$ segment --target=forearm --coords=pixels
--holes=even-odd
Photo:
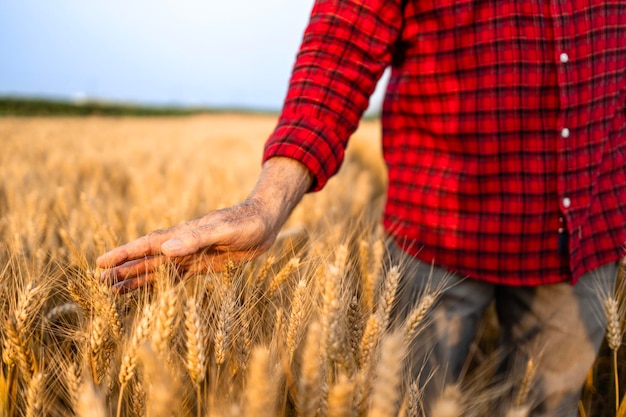
[[[283,157],[275,157],[269,159],[263,164],[263,168],[256,185],[246,200],[253,204],[259,205],[263,212],[266,213],[269,226],[274,229],[280,228],[287,219],[292,211],[302,198],[306,192],[310,190],[313,180],[311,172],[301,163],[294,159]]]

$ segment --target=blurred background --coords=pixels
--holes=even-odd
[[[143,105],[190,106],[278,111],[281,107],[294,59],[314,0],[240,0],[236,2],[217,0],[182,0],[178,1],[150,0],[58,0],[52,1],[30,0],[0,0],[0,96],[36,97],[66,100],[77,102],[92,101],[122,102]],[[369,113],[379,110],[382,97],[380,85],[370,107]]]

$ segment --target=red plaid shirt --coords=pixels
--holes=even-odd
[[[305,164],[315,176],[314,190],[321,189],[343,160],[345,144],[357,125],[376,83],[386,67],[393,67],[383,109],[383,148],[390,178],[384,218],[385,227],[412,255],[476,279],[511,285],[541,285],[577,279],[584,273],[623,256],[626,237],[626,1],[613,0],[535,0],[513,1],[409,0],[405,6],[398,0],[317,0],[293,72],[283,111],[276,129],[266,144],[264,159],[279,155],[294,158]]]

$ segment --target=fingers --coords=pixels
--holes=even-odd
[[[103,273],[103,279],[112,284],[113,291],[117,293],[125,293],[152,284],[156,278],[158,269],[160,265],[171,262],[179,277],[184,278],[189,278],[197,274],[220,273],[230,261],[239,264],[253,258],[258,254],[251,252],[238,252],[234,253],[222,252],[217,252],[212,254],[206,254],[182,257],[170,259],[163,256],[154,257],[143,260],[136,260],[128,262],[120,267],[112,269]]]
[[[155,278],[155,273],[151,273],[140,276],[132,278],[119,282],[112,286],[113,293],[124,294],[139,288],[148,286],[154,282]]]
[[[132,260],[124,263],[121,265],[107,270],[102,273],[101,278],[104,281],[111,283],[115,283],[154,272],[163,264],[167,261],[166,257],[159,255],[158,256],[148,257],[141,259]]]
[[[178,228],[173,228],[169,229],[156,231],[118,247],[98,257],[96,261],[97,266],[101,268],[109,268],[117,266],[129,261],[152,255],[160,254],[162,243],[171,238],[176,232]]]

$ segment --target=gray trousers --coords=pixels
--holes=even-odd
[[[574,287],[569,283],[532,287],[515,287],[491,284],[468,279],[410,257],[392,242],[388,246],[390,263],[400,265],[403,272],[393,313],[393,321],[397,324],[402,322],[421,295],[435,288],[444,288],[432,310],[429,323],[410,346],[408,358],[411,377],[422,382],[424,414],[447,385],[462,382],[472,348],[486,311],[493,302],[499,325],[499,360],[490,361],[500,363],[498,375],[502,376],[502,392],[491,394],[510,406],[514,401],[529,358],[533,361],[535,372],[527,402],[531,409],[530,416],[577,416],[577,404],[586,375],[593,364],[605,334],[606,320],[603,310],[603,297],[613,293],[618,267],[617,263],[607,264],[583,276]],[[477,392],[475,399],[469,401],[481,401],[481,392]]]

